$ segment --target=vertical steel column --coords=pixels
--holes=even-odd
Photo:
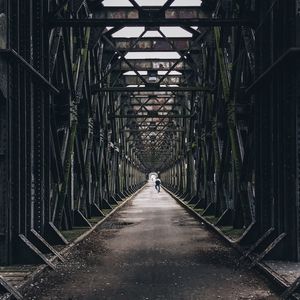
[[[10,177],[9,168],[9,129],[8,94],[8,74],[7,63],[0,57],[0,264],[7,264],[9,261],[11,256],[10,251],[10,240],[11,230],[9,222],[10,217],[9,196],[9,175]],[[2,49],[7,47],[7,15],[8,13],[5,0],[0,0],[0,48]]]

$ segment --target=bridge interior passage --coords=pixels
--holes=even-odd
[[[234,234],[238,245],[249,248],[256,258],[256,262],[266,259],[300,261],[299,161],[300,133],[299,1],[209,0],[175,0],[153,1],[131,0],[91,0],[39,1],[0,0],[0,264],[31,263],[44,258],[36,249],[50,249],[52,245],[69,243],[68,237],[86,227],[90,227],[125,198],[141,188],[150,172],[157,172],[165,188],[174,193],[199,214],[205,216],[224,232]]]

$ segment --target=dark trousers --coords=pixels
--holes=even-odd
[[[160,192],[160,184],[156,184],[155,187],[158,192]]]

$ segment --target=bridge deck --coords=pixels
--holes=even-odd
[[[26,298],[31,299],[87,299],[187,299],[278,299],[270,290],[267,284],[254,273],[236,267],[237,257],[233,250],[223,245],[214,234],[206,230],[204,225],[193,218],[164,191],[158,194],[150,182],[128,205],[124,207],[76,248],[68,258],[66,263],[59,266],[58,272],[50,272],[45,274],[37,282]]]

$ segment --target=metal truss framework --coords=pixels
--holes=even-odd
[[[91,93],[91,86],[100,80],[102,75],[103,45],[99,39],[102,30],[84,28],[77,30],[58,28],[49,31],[45,23],[49,14],[48,1],[37,1],[33,7],[29,1],[17,1],[1,1],[1,43],[0,58],[1,62],[0,135],[0,264],[23,263],[36,262],[40,260],[37,250],[33,251],[32,245],[39,249],[45,250],[47,244],[63,244],[68,242],[60,231],[68,231],[81,227],[91,227],[92,220],[103,216],[105,210],[110,209],[139,188],[145,181],[143,169],[129,145],[123,142],[125,137],[119,129],[124,127],[125,120],[111,119],[110,111],[119,106],[121,100],[111,98],[109,93]],[[88,6],[69,2],[62,7],[58,14],[69,16],[77,14],[86,18],[90,12]],[[56,11],[56,1],[49,2],[50,11]]]
[[[0,264],[29,263],[38,260],[30,245],[62,244],[67,242],[61,232],[91,225],[92,220],[142,186],[148,173],[156,171],[160,173],[164,185],[198,209],[217,218],[217,225],[246,229],[239,241],[242,245],[252,245],[266,235],[265,245],[273,245],[265,255],[274,259],[300,260],[299,207],[299,130],[300,126],[299,91],[299,18],[297,1],[274,0],[258,1],[245,0],[222,1],[204,0],[201,7],[171,7],[172,1],[167,1],[163,7],[141,7],[136,4],[128,8],[104,7],[100,1],[37,1],[31,6],[31,1],[17,0],[0,0]],[[149,51],[176,52],[179,58],[128,59],[127,54],[134,52],[143,53]],[[135,38],[114,37],[123,27],[144,26],[143,32]],[[189,33],[191,37],[168,37],[159,26],[177,26]],[[145,35],[150,31],[159,32],[159,38]]]
[[[167,182],[168,188],[184,199],[196,210],[201,211],[203,215],[211,215],[216,220],[215,225],[221,227],[244,228],[244,233],[237,242],[242,246],[251,245],[249,251],[257,254],[257,261],[264,259],[289,260],[300,261],[299,234],[299,95],[299,54],[299,1],[255,1],[256,28],[242,26],[229,30],[225,28],[216,27],[211,31],[214,41],[214,45],[207,40],[202,48],[203,68],[198,80],[203,85],[214,84],[214,94],[196,95],[196,117],[187,126],[187,148],[182,144],[182,155],[173,157],[173,167],[163,169],[163,182]],[[232,1],[231,9],[226,16],[236,17],[244,13],[252,15],[250,1]],[[221,6],[212,12],[219,17],[224,13]]]

